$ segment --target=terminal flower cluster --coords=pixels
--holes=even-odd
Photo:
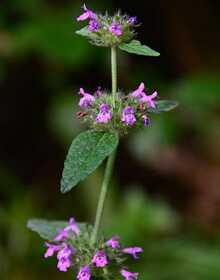
[[[100,46],[116,46],[122,43],[130,41],[136,34],[134,28],[138,26],[137,22],[136,17],[130,17],[127,15],[123,15],[119,12],[114,15],[115,16],[110,16],[107,14],[103,16],[102,14],[95,13],[87,8],[85,4],[81,7],[86,11],[78,17],[76,21],[82,21],[89,20],[88,25],[82,29],[84,32],[87,31],[86,36],[85,33],[82,35],[88,37],[93,44]],[[81,31],[76,31],[80,34]]]
[[[116,101],[114,106],[112,99],[112,94],[107,93],[106,91],[102,91],[100,87],[98,89],[93,95],[85,92],[83,88],[80,88],[79,93],[83,95],[78,104],[81,108],[81,111],[78,112],[78,119],[88,122],[93,129],[99,130],[114,131],[122,135],[139,128],[148,126],[150,122],[148,110],[151,108],[156,109],[156,105],[154,99],[157,95],[156,90],[152,95],[148,95],[144,92],[145,86],[143,82],[139,85],[139,88],[125,96],[122,92],[118,92]]]
[[[53,239],[56,244],[52,244],[45,242],[47,249],[45,253],[45,258],[51,257],[55,252],[57,255],[57,261],[58,259],[57,268],[61,271],[65,272],[72,266],[75,271],[76,279],[81,280],[90,280],[91,276],[100,277],[105,277],[106,275],[115,279],[121,274],[127,280],[137,279],[138,273],[132,273],[126,270],[122,264],[127,254],[131,255],[136,259],[140,258],[136,254],[143,251],[141,247],[123,248],[118,240],[120,236],[116,235],[108,240],[102,239],[97,246],[97,244],[90,244],[89,240],[83,235],[86,233],[81,231],[76,224],[74,218],[70,218],[70,222],[68,226],[63,229],[57,228],[58,235]],[[111,269],[107,268],[111,267]]]

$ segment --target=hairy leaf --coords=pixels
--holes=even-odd
[[[150,107],[146,109],[146,113],[159,113],[169,111],[175,108],[179,105],[179,102],[175,101],[165,100],[161,100],[159,101],[155,101],[155,103],[157,106],[157,108],[154,108]]]
[[[152,49],[145,45],[141,45],[141,43],[137,40],[133,40],[128,43],[123,43],[119,45],[119,48],[122,50],[126,51],[130,53],[139,54],[137,55],[154,56],[158,56],[161,54],[153,50]]]
[[[81,29],[76,31],[75,33],[78,34],[82,36],[88,37],[91,33],[91,31],[89,31],[88,26],[86,26]]]
[[[65,160],[61,183],[61,192],[64,193],[71,190],[77,183],[85,178],[93,172],[102,162],[102,161],[114,151],[118,144],[118,138],[117,134],[110,132],[88,131],[77,136],[73,141],[70,147],[66,160]]]
[[[69,225],[69,222],[67,221],[49,221],[44,219],[34,218],[28,220],[27,227],[33,231],[38,233],[42,238],[50,242],[53,242],[55,237],[60,233],[55,230],[58,228],[58,227],[62,229],[63,229]],[[86,223],[76,223],[76,224],[81,231],[86,228]]]

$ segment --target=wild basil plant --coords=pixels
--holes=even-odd
[[[135,28],[140,25],[135,17],[130,17],[119,12],[111,16],[107,13],[103,15],[90,11],[85,4],[81,7],[86,11],[76,19],[79,21],[88,21],[88,25],[75,32],[89,39],[90,43],[98,46],[109,47],[111,51],[111,64],[112,88],[110,92],[104,91],[99,85],[94,94],[88,93],[81,87],[78,93],[82,96],[79,101],[78,119],[88,124],[90,129],[76,137],[71,144],[64,166],[61,183],[61,192],[65,193],[69,191],[81,181],[88,176],[108,157],[104,179],[100,194],[94,226],[83,223],[76,223],[74,217],[67,221],[49,221],[41,219],[32,219],[28,221],[28,227],[39,234],[42,238],[47,240],[45,244],[45,258],[51,257],[55,253],[58,261],[57,266],[60,271],[66,271],[73,268],[73,277],[79,280],[100,279],[124,279],[128,280],[137,279],[138,272],[130,272],[123,263],[129,254],[138,260],[138,253],[143,251],[141,247],[124,248],[119,241],[118,233],[112,237],[106,238],[100,230],[106,196],[111,174],[114,164],[118,144],[120,137],[148,127],[150,123],[149,115],[171,110],[177,106],[176,101],[155,100],[158,96],[157,92],[147,95],[144,81],[140,83],[135,90],[126,94],[117,88],[116,48],[135,54],[147,56],[159,56],[159,53],[133,39],[136,35]]]

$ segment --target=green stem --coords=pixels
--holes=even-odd
[[[116,47],[111,47],[111,66],[112,82],[112,91],[113,103],[113,107],[115,107],[116,94],[117,88],[117,70],[116,53]]]
[[[113,170],[114,163],[116,155],[116,150],[109,156],[108,160],[105,173],[104,179],[101,190],[97,209],[94,228],[93,230],[93,234],[91,238],[91,243],[93,244],[97,242],[97,240],[101,226],[104,209],[105,202],[107,194],[108,187],[112,170]],[[117,72],[116,53],[116,49],[115,47],[111,47],[111,63],[112,89],[113,107],[115,107],[116,96],[117,88]]]
[[[113,169],[117,149],[109,156],[107,164],[104,178],[100,195],[98,205],[96,214],[95,223],[93,231],[93,234],[91,238],[91,243],[93,244],[97,242],[97,240],[99,233],[101,225],[103,215],[105,200],[107,195],[107,191],[110,179],[111,173]]]

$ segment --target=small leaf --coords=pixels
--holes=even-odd
[[[67,221],[49,221],[44,219],[34,218],[29,220],[28,219],[27,227],[33,231],[38,233],[42,238],[50,242],[53,242],[55,237],[59,234],[56,229],[58,227],[62,229],[63,229],[69,225],[69,222]],[[76,224],[82,232],[85,229],[86,225],[86,223],[76,223]]]
[[[86,26],[81,29],[76,31],[75,33],[81,35],[82,36],[89,37],[90,34],[91,36],[91,31],[89,31],[88,26]]]
[[[146,109],[146,113],[159,113],[169,111],[175,108],[179,105],[179,102],[175,101],[165,100],[159,100],[161,101],[157,101],[153,102],[157,105],[157,108],[154,108],[150,107]]]
[[[137,40],[133,40],[128,43],[123,43],[119,45],[119,48],[122,50],[126,51],[130,53],[139,54],[137,55],[154,56],[158,56],[161,54],[153,50],[152,49],[145,45],[141,45],[141,43]]]
[[[77,136],[73,141],[70,147],[66,160],[65,160],[61,183],[61,192],[64,193],[71,190],[77,183],[85,178],[93,172],[102,162],[102,161],[114,151],[118,144],[118,138],[117,134],[110,132],[88,131]]]

